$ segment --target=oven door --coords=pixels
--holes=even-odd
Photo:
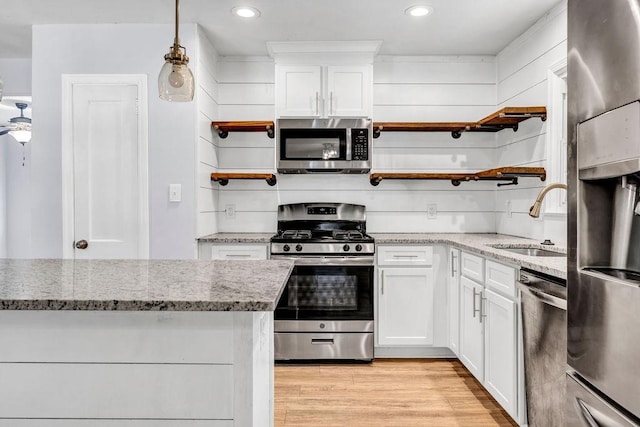
[[[339,257],[322,257],[320,258],[295,258],[296,264],[275,311],[275,321],[301,320],[344,321],[373,321],[373,258]],[[272,256],[273,259],[292,258]]]

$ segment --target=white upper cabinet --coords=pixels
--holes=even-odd
[[[373,66],[374,58],[381,45],[380,41],[329,42],[267,42],[268,53],[275,59],[275,68],[276,118],[330,118],[334,117],[371,118],[373,107]]]
[[[278,117],[320,117],[322,113],[322,74],[320,66],[281,65],[276,67],[276,83],[277,93],[276,100],[277,104],[276,108]]]
[[[369,63],[365,65],[331,66],[317,65],[276,65],[276,116],[281,117],[316,117],[320,118],[337,117],[370,117],[372,109],[372,67]]]
[[[372,111],[372,70],[370,65],[365,65],[361,66],[327,66],[327,75],[328,107],[327,116],[332,117],[371,117]]]

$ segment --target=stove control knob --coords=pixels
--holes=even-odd
[[[290,246],[286,244],[283,246],[283,250],[286,252],[289,252],[290,250]]]
[[[343,247],[343,249],[346,253],[347,252],[350,250],[350,246],[347,244],[346,243]]]
[[[362,251],[363,248],[361,244],[357,244],[355,248],[356,251]]]
[[[301,244],[297,244],[295,248],[298,252],[302,251],[303,247]]]

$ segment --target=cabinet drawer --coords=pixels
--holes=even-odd
[[[378,246],[377,250],[378,252],[377,259],[378,265],[433,265],[433,246]]]
[[[213,245],[211,252],[211,259],[220,260],[263,260],[267,259],[267,245]]]
[[[460,267],[462,276],[472,279],[479,283],[484,283],[484,260],[482,257],[474,255],[464,252],[462,252],[461,256],[461,260]]]
[[[504,295],[512,298],[516,298],[516,269],[512,267],[489,260],[486,261],[485,285],[489,288],[494,290]]]

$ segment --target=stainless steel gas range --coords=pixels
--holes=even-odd
[[[295,266],[275,312],[275,359],[279,361],[288,360],[373,360],[373,315],[374,239],[366,234],[366,218],[365,207],[360,205],[335,203],[302,203],[278,206],[278,233],[271,238],[271,259],[295,259]]]

